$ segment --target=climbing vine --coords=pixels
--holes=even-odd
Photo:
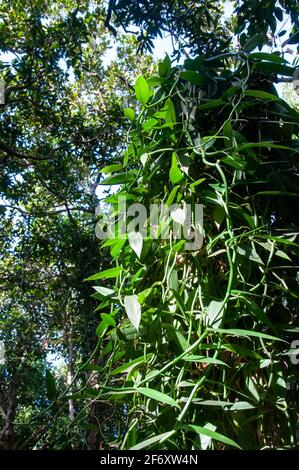
[[[112,404],[118,417],[114,444],[123,449],[155,448],[159,449],[292,448],[296,446],[296,415],[298,408],[296,393],[297,370],[292,363],[291,343],[298,331],[298,316],[297,312],[299,255],[297,210],[299,177],[298,166],[298,113],[279,97],[273,85],[273,76],[292,76],[294,70],[277,53],[226,53],[216,57],[188,59],[183,66],[172,67],[169,57],[159,64],[157,75],[145,79],[142,75],[136,81],[135,92],[139,105],[125,110],[125,115],[132,124],[122,159],[103,169],[104,185],[117,185],[119,191],[105,199],[112,206],[118,229],[121,223],[128,225],[134,214],[124,210],[120,198],[130,205],[142,204],[146,212],[145,224],[137,232],[119,233],[103,242],[102,250],[108,250],[116,265],[89,278],[96,284],[94,297],[100,301],[96,312],[102,317],[97,330],[99,336],[98,387],[90,396]],[[202,242],[193,249],[187,249],[188,237],[175,238],[175,227],[184,227],[184,209],[191,206],[191,230]],[[161,216],[153,229],[149,210],[158,204]],[[196,207],[202,207],[202,223],[196,219]],[[164,237],[167,228],[170,238]]]

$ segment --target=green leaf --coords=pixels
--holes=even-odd
[[[137,79],[135,85],[135,91],[136,97],[141,104],[146,105],[150,97],[150,90],[147,82],[144,77],[141,74]]]
[[[259,33],[250,38],[246,43],[244,47],[244,49],[246,52],[250,52],[254,50],[257,47],[261,47],[268,42],[268,40],[267,35],[263,33]]]
[[[130,448],[129,450],[140,450],[150,446],[153,444],[161,442],[163,439],[163,442],[167,440],[167,437],[169,437],[173,435],[173,431],[170,431],[154,436],[143,441]]]
[[[258,70],[270,75],[273,74],[277,74],[285,76],[289,76],[292,77],[295,69],[286,65],[282,64],[267,62],[259,62],[254,65],[255,70]]]
[[[111,255],[113,258],[117,258],[119,255],[121,251],[127,240],[125,239],[117,239],[114,245],[111,249]]]
[[[103,321],[101,321],[98,325],[95,332],[98,337],[99,338],[100,338],[103,332],[106,331],[109,325]]]
[[[207,450],[211,443],[212,438],[208,436],[201,434],[199,435],[201,450]],[[217,429],[216,426],[210,423],[208,423],[204,425],[204,428],[214,432]]]
[[[256,59],[261,60],[278,63],[284,64],[288,62],[282,57],[276,54],[271,54],[263,52],[255,52],[250,54],[249,54],[248,58],[251,59]]]
[[[218,326],[220,326],[222,319],[224,310],[223,307],[223,302],[219,301],[213,301],[215,300],[211,301],[207,309],[207,324],[216,328],[218,328]]]
[[[103,321],[106,324],[104,325],[115,327],[116,325],[116,323],[114,319],[111,315],[105,313],[101,313],[101,317]]]
[[[89,277],[84,280],[86,281],[91,281],[101,279],[115,278],[118,277],[123,270],[123,268],[119,267],[114,267],[116,268],[111,268],[107,270],[103,271],[100,272]]]
[[[256,386],[254,382],[250,376],[246,376],[245,378],[245,382],[248,389],[248,390],[257,403],[261,400],[260,399],[258,391]]]
[[[206,178],[202,178],[198,180],[197,180],[194,182],[190,184],[190,187],[192,191],[197,187],[195,186],[197,186],[206,180]]]
[[[225,218],[225,214],[226,215],[224,207],[220,205],[215,205],[213,212],[213,216],[217,229],[219,229],[221,225]]]
[[[267,92],[259,90],[246,90],[244,93],[244,95],[258,98],[265,100],[280,101],[280,98],[277,96]]]
[[[153,128],[159,124],[159,121],[155,118],[151,118],[144,122],[142,126],[145,131],[148,131]]]
[[[140,260],[140,258],[143,245],[143,238],[140,232],[137,232],[133,231],[128,234],[129,245],[136,254]]]
[[[271,141],[261,141],[263,142],[258,142],[242,144],[239,147],[239,151],[240,151],[252,148],[266,148],[270,149],[273,148],[289,150],[294,150],[289,147],[283,145],[277,144]]]
[[[228,156],[221,159],[221,162],[225,163],[230,166],[238,170],[244,171],[246,167],[247,163],[246,160],[229,156]]]
[[[140,160],[143,166],[144,168],[146,164],[149,158],[149,157],[148,153],[144,153],[140,156]]]
[[[176,115],[174,105],[171,99],[169,98],[168,98],[165,103],[165,105],[164,107],[166,112],[165,113],[165,122],[168,123],[175,123],[176,121]]]
[[[164,77],[167,75],[167,69],[165,64],[163,63],[165,62],[159,62],[158,66],[158,70],[159,76]]]
[[[104,173],[112,173],[119,170],[123,168],[122,164],[114,164],[106,166],[99,172]]]
[[[103,185],[115,185],[128,183],[133,181],[136,177],[137,172],[134,170],[130,170],[132,171],[125,172],[110,176],[104,179],[100,184]]]
[[[135,113],[133,109],[127,107],[126,109],[125,107],[124,113],[125,117],[131,121],[132,123],[135,119]]]
[[[165,204],[166,204],[166,206],[170,207],[172,204],[174,200],[180,186],[178,185],[174,187],[168,197]]]
[[[209,109],[217,108],[225,105],[225,102],[223,100],[219,99],[213,99],[215,100],[210,100],[196,107],[197,111],[201,111]]]
[[[52,401],[54,401],[57,397],[57,391],[55,378],[53,374],[51,373],[49,369],[46,369],[46,373],[45,377],[47,393],[47,398]]]
[[[254,248],[250,246],[246,245],[241,245],[237,246],[237,252],[242,256],[255,262],[260,264],[264,264]]]
[[[153,353],[151,353],[144,356],[144,355],[134,359],[131,361],[126,363],[115,369],[110,372],[110,375],[116,375],[122,373],[128,372],[133,368],[138,365],[142,364],[146,364],[153,356]]]
[[[93,287],[96,291],[98,293],[103,297],[111,297],[116,295],[116,292],[113,290],[109,288],[100,286],[93,286]]]
[[[171,63],[170,59],[168,55],[166,55],[165,59],[158,64],[158,72],[160,77],[167,77],[171,71]]]
[[[170,170],[169,175],[171,181],[174,185],[178,183],[183,179],[183,175],[181,171],[178,166],[178,163],[177,158],[175,153],[173,151],[172,158],[172,162]]]
[[[174,399],[167,395],[161,392],[154,389],[142,387],[137,387],[136,391],[150,398],[177,408],[180,408],[178,404]]]
[[[138,299],[137,295],[128,295],[130,296],[125,296],[124,300],[124,304],[125,310],[130,321],[134,327],[138,330],[141,318],[141,306],[138,300]]]
[[[224,362],[218,359],[212,357],[193,355],[187,355],[182,359],[185,361],[190,362],[194,362],[211,364],[220,365],[228,367],[228,365]]]
[[[164,66],[165,64],[167,76],[171,71],[171,60],[168,54],[167,53],[163,62]]]
[[[255,408],[255,406],[248,402],[244,401],[236,401],[230,408],[229,410],[232,411],[244,410],[253,409]]]
[[[188,70],[184,71],[183,70],[180,74],[180,78],[184,79],[184,80],[188,81],[193,84],[198,85],[205,85],[207,82],[207,78],[202,75],[201,74],[194,71]]]
[[[238,355],[239,356],[250,357],[257,360],[261,359],[261,356],[254,351],[250,350],[249,349],[242,346],[240,346],[234,343],[229,343],[224,345],[225,349],[226,349]]]
[[[246,336],[251,337],[256,337],[264,339],[272,340],[277,341],[281,341],[285,342],[285,341],[279,338],[267,334],[254,331],[250,330],[238,329],[224,329],[218,328],[214,329],[208,328],[209,331],[212,331],[222,333],[228,335],[246,337]]]
[[[216,432],[204,427],[191,424],[192,425],[183,426],[183,428],[192,431],[196,432],[196,433],[211,437],[211,438],[224,443],[231,446],[241,449],[241,448],[236,442],[225,436],[217,432]]]

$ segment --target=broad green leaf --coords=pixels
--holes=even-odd
[[[183,179],[183,175],[181,171],[178,166],[178,161],[175,153],[173,153],[172,156],[172,162],[170,170],[169,175],[171,181],[174,185],[178,183]]]
[[[137,172],[135,170],[131,170],[131,171],[121,173],[110,176],[109,176],[102,181],[101,180],[101,185],[115,185],[128,183],[134,181],[136,177]]]
[[[249,375],[245,377],[245,382],[248,389],[248,390],[254,399],[255,399],[257,403],[258,401],[259,403],[260,399],[259,395],[258,390],[252,378]]]
[[[127,107],[126,109],[125,107],[124,113],[126,118],[130,120],[132,123],[135,119],[135,113],[133,109]]]
[[[177,193],[180,186],[178,185],[174,187],[168,197],[165,204],[166,204],[166,206],[170,207],[173,202],[175,198]]]
[[[228,365],[224,362],[218,359],[212,357],[193,355],[187,355],[182,359],[185,361],[190,362],[194,362],[203,363],[220,365],[228,367]]]
[[[197,186],[206,180],[206,178],[202,178],[190,184],[190,187],[193,191],[196,187]]]
[[[105,297],[111,297],[116,295],[116,292],[112,289],[106,287],[98,286],[93,286],[93,287],[96,291],[98,293],[102,296]]]
[[[246,337],[246,336],[251,337],[256,337],[264,339],[267,339],[275,341],[285,341],[281,339],[264,333],[263,333],[250,330],[238,329],[220,329],[222,328],[212,329],[208,328],[208,330],[217,332],[222,333],[228,335]]]
[[[106,166],[101,169],[101,173],[112,173],[119,170],[123,168],[122,164],[114,164]]]
[[[158,120],[154,118],[151,118],[144,122],[142,126],[145,131],[149,131],[151,129],[155,127],[159,124],[159,122]]]
[[[248,58],[253,59],[263,60],[265,61],[274,62],[284,64],[288,62],[282,57],[276,54],[271,54],[263,52],[256,52],[249,54]]]
[[[211,438],[224,443],[231,446],[241,449],[241,448],[236,442],[229,438],[217,432],[216,432],[204,427],[191,424],[191,425],[184,426],[184,428],[195,432],[199,434],[203,434],[203,435],[211,437]]]
[[[220,107],[225,105],[226,103],[221,99],[216,99],[212,100],[212,99],[198,106],[197,107],[197,111],[201,111],[211,109]]]
[[[135,390],[145,396],[155,400],[169,405],[178,408],[180,408],[177,402],[171,397],[161,392],[154,389],[142,387],[139,387]]]
[[[225,218],[225,214],[226,215],[224,207],[220,205],[215,205],[213,212],[213,216],[217,229],[219,229],[221,225]]]
[[[163,62],[159,62],[158,66],[158,70],[159,76],[164,77],[167,75],[167,70],[166,66]]]
[[[128,295],[130,296],[125,296],[124,300],[124,304],[125,310],[130,321],[134,327],[138,330],[141,318],[141,306],[138,300],[138,299],[137,295]]]
[[[122,365],[115,369],[110,372],[110,375],[116,375],[122,373],[128,372],[134,367],[137,365],[146,363],[153,357],[153,353],[151,353],[144,356],[144,355],[134,359],[133,360]]]
[[[280,99],[279,97],[267,92],[259,90],[246,90],[243,95],[259,98],[263,100],[280,101]]]
[[[119,267],[114,267],[116,268],[111,268],[107,270],[103,271],[100,272],[89,277],[84,280],[86,281],[91,281],[101,279],[115,278],[118,277],[123,270],[123,268]]]
[[[105,330],[106,331],[109,325],[104,321],[102,320],[98,325],[95,332],[98,337],[99,339]]]
[[[169,98],[168,98],[165,103],[166,112],[165,113],[165,122],[168,123],[175,123],[176,121],[176,115],[174,105],[171,99]]]
[[[266,34],[262,33],[258,33],[250,38],[249,39],[246,43],[244,47],[244,49],[246,52],[250,52],[254,50],[257,47],[261,48],[262,46],[268,42],[268,39]]]
[[[117,258],[119,255],[123,247],[127,240],[125,239],[120,239],[115,241],[117,242],[112,246],[110,254],[111,253],[112,258]]]
[[[150,97],[150,90],[147,82],[144,77],[141,75],[136,79],[135,89],[136,99],[137,97],[138,101],[144,105],[146,105]]]
[[[137,232],[133,231],[128,234],[128,238],[130,246],[134,252],[135,252],[139,259],[140,259],[142,249],[143,245],[143,238],[140,232]]]
[[[186,217],[186,211],[182,208],[178,208],[172,211],[171,212],[171,216],[174,221],[175,222],[181,225],[184,225]]]
[[[163,62],[164,66],[165,64],[167,74],[169,74],[171,71],[171,60],[168,54],[167,53]]]
[[[180,78],[184,79],[184,80],[188,81],[193,84],[198,85],[205,85],[207,82],[207,78],[202,75],[201,74],[194,71],[188,70],[184,71],[183,70],[180,74]]]
[[[108,326],[116,327],[116,323],[114,319],[111,315],[105,313],[101,313],[101,317],[104,323]]]
[[[239,245],[237,248],[237,252],[242,256],[255,262],[260,264],[264,264],[263,262],[255,250],[252,246],[244,245]]]
[[[154,436],[143,441],[130,448],[129,450],[140,450],[150,446],[153,444],[161,442],[163,439],[163,442],[167,440],[167,437],[169,437],[173,435],[173,431],[170,431]]]
[[[162,77],[167,77],[171,71],[171,63],[170,59],[168,55],[166,55],[165,59],[158,64],[158,72],[161,78]]]
[[[232,125],[230,121],[231,120],[227,120],[224,125],[223,128],[223,133],[226,138],[224,142],[226,147],[227,148],[231,147],[233,142],[233,132]]]
[[[207,309],[207,324],[217,329],[219,325],[220,326],[222,319],[224,309],[223,308],[223,302],[219,301],[213,301],[215,300],[211,301]]]
[[[234,343],[231,343],[223,345],[225,348],[226,349],[236,354],[241,357],[241,356],[248,357],[259,360],[261,357],[259,354],[254,351],[250,350],[249,349]]]
[[[142,164],[144,168],[148,160],[149,156],[147,153],[143,153],[140,158],[141,164],[142,162]]]
[[[200,438],[201,450],[206,450],[210,445],[212,438],[209,436],[205,436],[207,435],[200,434],[199,437]],[[213,432],[217,430],[216,426],[210,423],[208,423],[204,425],[204,428],[209,430]]]
[[[225,163],[230,166],[234,168],[242,171],[245,170],[247,163],[247,161],[239,158],[234,158],[229,156],[224,158],[223,159],[222,157],[221,162]]]
[[[237,401],[230,407],[230,411],[236,411],[241,410],[254,409],[255,407],[255,406],[248,402],[244,401]]]
[[[272,62],[258,62],[254,64],[254,70],[258,70],[270,75],[275,74],[292,77],[295,69],[286,65]]]

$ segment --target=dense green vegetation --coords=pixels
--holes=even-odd
[[[0,76],[5,83],[5,103],[0,105],[0,246],[0,299],[1,303],[0,338],[5,347],[5,360],[0,363],[0,448],[5,449],[227,449],[297,448],[298,370],[291,343],[298,338],[298,273],[299,268],[298,219],[299,174],[298,163],[298,110],[278,96],[275,83],[292,81],[297,61],[289,58],[299,42],[298,2],[269,0],[264,10],[257,0],[236,1],[232,15],[222,2],[181,0],[87,2],[66,0],[52,2],[19,0],[0,3]],[[101,198],[104,212],[111,206],[118,225],[131,220],[130,216],[124,219],[119,197],[147,208],[146,224],[148,228],[150,204],[163,204],[164,217],[156,223],[155,236],[117,236],[101,242],[95,234],[102,215],[95,212]],[[185,224],[182,212],[171,213],[171,204],[191,208],[192,230],[204,239],[195,249],[189,250],[187,236],[175,239],[175,229]],[[156,38],[170,35],[174,51],[158,62],[153,54]],[[196,203],[203,206],[203,225],[196,222]],[[99,184],[110,194],[96,192]],[[115,50],[115,61],[106,59]],[[169,227],[170,239],[163,237]]]

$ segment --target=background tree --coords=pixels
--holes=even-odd
[[[234,31],[240,35],[240,46],[229,50],[225,37],[218,55],[195,55],[185,61],[184,66],[172,67],[168,57],[159,65],[159,74],[146,81],[142,76],[136,81],[135,91],[142,108],[127,114],[133,122],[130,141],[124,155],[121,171],[106,179],[103,184],[121,184],[118,195],[143,204],[148,210],[151,203],[163,203],[169,207],[173,203],[204,204],[204,247],[191,252],[184,248],[186,240],[164,240],[162,234],[170,218],[159,221],[157,241],[148,237],[135,243],[117,237],[102,246],[109,246],[117,266],[114,271],[116,282],[113,290],[103,290],[100,280],[112,273],[100,270],[95,288],[102,298],[98,308],[106,311],[102,315],[103,342],[101,355],[108,357],[100,372],[98,399],[108,399],[124,411],[113,444],[122,448],[195,449],[237,447],[248,449],[296,447],[297,402],[298,372],[289,359],[291,339],[296,338],[298,323],[297,307],[298,225],[296,202],[298,195],[298,113],[277,96],[273,82],[291,78],[294,70],[284,58],[281,50],[276,50],[276,17],[284,14],[274,1],[265,15],[254,2],[240,2],[237,11],[241,14]],[[139,24],[139,11],[147,2],[136,2],[126,13],[126,23]],[[286,9],[297,28],[296,4],[288,4]],[[106,200],[112,203],[116,214],[121,210],[116,195]],[[169,19],[165,13],[160,22],[150,18],[161,30]],[[274,50],[269,52],[251,52],[269,43]],[[110,2],[119,22],[118,11],[123,2]],[[286,43],[295,42],[293,31]]]
[[[7,448],[41,446],[91,446],[88,435],[95,431],[85,428],[84,439],[79,440],[76,430],[63,442],[65,432],[56,433],[74,417],[76,405],[69,399],[58,414],[56,408],[38,417],[38,413],[47,405],[45,381],[45,372],[50,362],[64,360],[67,366],[56,379],[59,391],[71,383],[78,365],[86,361],[97,343],[95,330],[99,320],[94,312],[96,304],[90,296],[90,287],[82,281],[98,268],[98,264],[105,266],[109,261],[100,251],[94,232],[96,207],[98,203],[96,190],[99,179],[99,168],[115,159],[126,135],[126,123],[121,109],[130,102],[130,82],[139,70],[145,69],[151,62],[149,58],[137,59],[134,55],[136,41],[120,38],[118,44],[118,62],[105,58],[111,47],[104,25],[104,11],[100,3],[95,8],[93,2],[46,2],[10,1],[1,3],[0,43],[3,60],[0,64],[1,77],[5,83],[5,102],[1,107],[0,133],[1,243],[1,337],[6,347],[6,363],[1,368],[1,446]],[[50,414],[59,424],[53,423],[53,432],[44,426]],[[89,380],[92,372],[84,371],[76,380]],[[86,409],[85,420],[89,420],[90,409]]]

